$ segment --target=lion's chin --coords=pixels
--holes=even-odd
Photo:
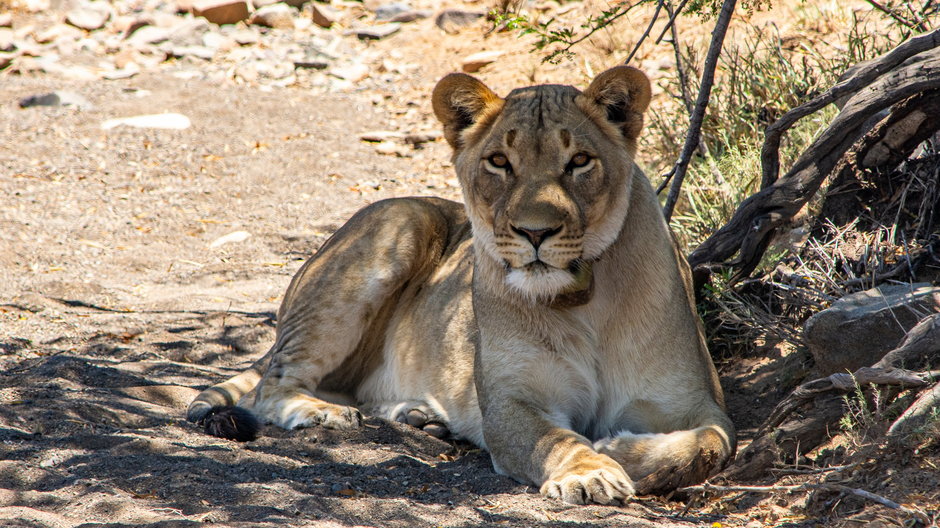
[[[549,266],[539,262],[534,262],[520,268],[511,268],[506,277],[507,284],[514,290],[522,294],[531,301],[547,301],[552,299],[557,295],[571,288],[577,280],[576,276],[569,271]]]

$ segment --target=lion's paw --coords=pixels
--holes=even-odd
[[[299,398],[286,403],[275,413],[276,419],[272,420],[278,425],[286,429],[291,429],[315,426],[319,425],[331,429],[354,429],[361,426],[363,418],[359,410],[353,407],[338,405],[307,398]]]
[[[558,477],[550,479],[543,484],[540,490],[543,495],[549,498],[560,499],[571,504],[583,504],[594,503],[607,505],[612,504],[622,504],[635,494],[633,484],[631,480],[619,466],[615,468],[604,467],[584,472],[569,472]]]

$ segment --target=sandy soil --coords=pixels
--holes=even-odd
[[[182,526],[197,522],[256,525],[489,526],[607,525],[612,526],[684,525],[655,503],[625,507],[573,507],[540,498],[536,491],[493,473],[487,456],[469,446],[447,444],[408,427],[371,419],[361,431],[345,434],[320,429],[286,432],[268,426],[256,443],[240,444],[211,438],[183,419],[185,407],[197,391],[237,371],[266,350],[273,337],[277,303],[293,272],[347,216],[366,203],[388,195],[456,194],[444,170],[429,178],[422,167],[440,168],[447,147],[437,142],[409,159],[378,155],[357,133],[381,127],[386,116],[361,95],[320,95],[286,90],[273,93],[154,74],[112,83],[69,84],[96,105],[92,111],[69,108],[20,108],[9,102],[62,87],[61,80],[8,76],[0,87],[0,166],[0,241],[0,329],[0,524],[16,526],[95,526],[103,524]],[[166,111],[187,114],[194,125],[184,132],[121,128],[103,132],[99,123],[111,117]],[[220,237],[239,230],[251,234],[245,241],[209,247]]]
[[[436,128],[426,97],[438,76],[458,68],[461,57],[482,49],[504,49],[507,55],[478,74],[499,92],[530,82],[583,82],[606,65],[616,63],[646,22],[639,15],[624,33],[603,33],[578,63],[543,65],[515,35],[487,32],[483,23],[455,37],[436,30],[430,18],[379,43],[347,43],[373,70],[358,88],[334,90],[313,74],[286,88],[195,74],[219,66],[181,60],[121,81],[77,81],[46,74],[0,75],[0,525],[30,527],[113,526],[187,526],[206,522],[237,526],[516,526],[762,526],[804,522],[806,516],[792,516],[786,500],[739,515],[761,499],[710,501],[707,506],[643,497],[625,507],[575,507],[541,498],[535,490],[494,474],[487,455],[468,445],[443,442],[408,427],[370,418],[359,432],[340,433],[319,428],[289,432],[266,426],[258,440],[243,445],[210,437],[183,419],[186,405],[198,391],[244,368],[273,342],[276,306],[293,273],[354,210],[385,197],[420,194],[460,199],[443,140],[388,156],[358,138],[365,131],[425,132]],[[780,380],[798,370],[797,358],[774,355],[719,365],[732,416],[745,440],[787,388]],[[108,118],[175,111],[190,117],[193,126],[181,132],[99,127]],[[17,100],[63,88],[83,95],[94,108],[54,107],[18,108]],[[638,59],[654,80],[664,77],[670,61],[644,48]],[[566,12],[573,20],[598,6],[587,1]],[[690,23],[691,34],[707,37],[707,26]],[[414,2],[415,7],[438,7],[429,0]],[[658,101],[669,99],[658,87]]]

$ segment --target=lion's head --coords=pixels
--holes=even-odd
[[[439,82],[433,93],[433,110],[444,125],[445,137],[454,149],[454,160],[478,249],[505,268],[507,285],[533,300],[549,300],[560,294],[581,288],[590,277],[590,267],[617,238],[628,212],[636,142],[651,95],[649,79],[635,67],[619,66],[600,74],[583,93],[571,86],[543,85],[514,90],[502,100],[481,82],[465,74],[450,74]]]

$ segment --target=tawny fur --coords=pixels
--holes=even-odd
[[[312,426],[355,427],[364,412],[401,420],[412,408],[446,426],[452,434],[490,450],[496,471],[539,486],[543,494],[575,503],[620,503],[639,491],[656,491],[700,481],[722,468],[735,449],[734,433],[692,301],[687,265],[677,249],[648,182],[633,160],[650,94],[649,80],[635,68],[618,67],[601,74],[583,93],[569,86],[546,85],[515,90],[503,100],[470,75],[445,76],[434,91],[433,107],[454,150],[454,162],[466,206],[439,199],[413,198],[381,201],[357,213],[294,277],[279,312],[277,338],[269,353],[245,373],[202,392],[190,406],[189,417],[198,421],[212,406],[237,404],[252,410],[262,419],[287,428]]]

